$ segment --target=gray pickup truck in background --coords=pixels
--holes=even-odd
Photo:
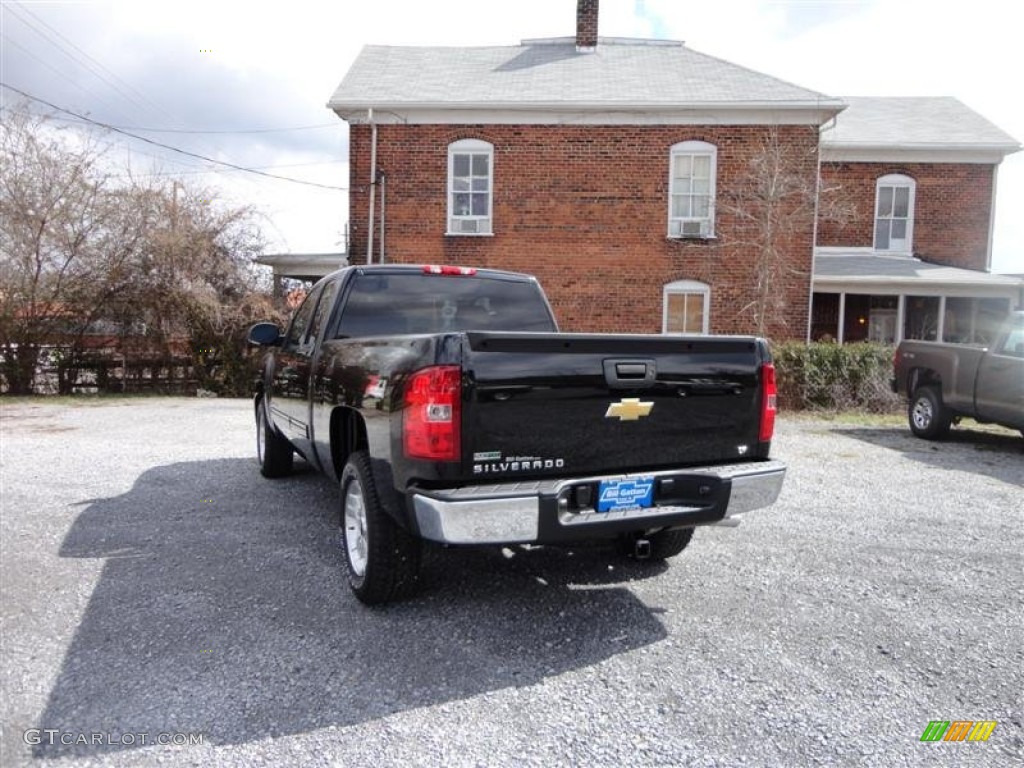
[[[946,436],[953,422],[965,416],[984,423],[995,423],[1024,432],[1024,310],[1009,314],[993,345],[985,347],[924,341],[903,341],[897,348],[894,361],[893,391],[906,394],[909,398],[908,417],[910,429],[916,436],[934,440]]]

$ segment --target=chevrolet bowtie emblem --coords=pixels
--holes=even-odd
[[[653,407],[654,402],[642,402],[637,398],[624,398],[619,402],[610,404],[605,415],[606,418],[617,418],[621,421],[631,421],[638,420],[640,417],[649,415]]]

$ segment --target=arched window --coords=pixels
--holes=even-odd
[[[878,179],[876,183],[876,195],[874,237],[874,250],[911,254],[913,249],[912,243],[914,212],[914,203],[916,184],[912,178],[901,174],[889,174]]]
[[[668,236],[672,238],[709,238],[714,236],[714,217],[717,149],[714,145],[703,141],[685,141],[672,145],[670,153],[670,190]]]
[[[450,143],[448,150],[448,235],[490,235],[492,230],[493,174],[493,145],[484,141],[473,139],[465,139]]]
[[[665,284],[663,291],[663,334],[709,334],[710,287],[705,283],[689,280],[682,280]]]

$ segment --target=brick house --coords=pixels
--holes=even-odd
[[[846,98],[848,107],[821,132],[822,211],[841,197],[852,207],[855,215],[841,226],[820,219],[815,252],[811,337],[857,341],[867,339],[891,343],[904,337],[985,343],[990,340],[993,325],[1009,309],[1024,304],[1019,278],[989,274],[997,169],[1004,156],[1020,149],[1016,141],[954,98]]]
[[[687,333],[763,333],[772,338],[806,338],[813,331],[840,336],[839,314],[859,305],[845,300],[849,285],[832,285],[815,261],[828,262],[829,248],[872,247],[875,174],[889,160],[848,161],[837,145],[827,150],[846,102],[694,51],[679,42],[597,37],[597,0],[578,0],[576,37],[523,41],[519,46],[459,48],[366,46],[328,103],[350,125],[349,262],[445,263],[509,269],[538,275],[564,330]],[[860,196],[854,207],[862,213],[842,230],[815,218],[820,153],[827,187]],[[784,171],[785,193],[765,198],[765,180],[773,167]],[[822,331],[829,318],[828,302],[834,302],[835,329]],[[941,229],[924,227],[935,242],[944,241]],[[821,296],[812,324],[811,299],[815,291]],[[982,172],[981,179],[991,200],[993,184]],[[966,256],[942,250],[952,264]],[[904,175],[922,171],[899,166]]]

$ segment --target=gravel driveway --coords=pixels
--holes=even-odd
[[[359,605],[343,586],[336,528],[337,489],[309,470],[279,482],[261,478],[255,470],[251,405],[239,400],[148,399],[84,405],[12,405],[2,411],[2,704],[1,765],[366,766],[572,766],[1019,765],[1024,758],[1024,439],[958,430],[950,442],[933,444],[911,438],[904,427],[855,427],[783,417],[773,453],[791,465],[782,497],[772,509],[751,513],[739,528],[700,528],[688,550],[667,567],[624,562],[602,549],[435,550],[428,559],[421,597],[375,611]],[[919,738],[930,720],[996,720],[988,742],[922,743]],[[153,745],[155,738],[187,740],[192,733],[202,744]]]

